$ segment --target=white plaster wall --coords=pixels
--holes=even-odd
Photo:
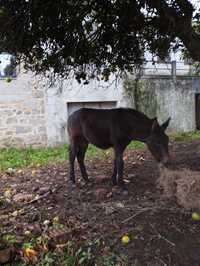
[[[181,83],[174,85],[173,82],[168,82],[168,88],[163,89],[161,86],[157,86],[155,91],[160,108],[158,111],[158,116],[161,121],[164,121],[167,117],[171,117],[169,129],[173,131],[179,132],[183,132],[192,131],[196,129],[195,113],[195,90],[190,86],[194,84],[191,82],[188,84],[184,84],[184,81]],[[158,85],[162,85],[159,82]]]
[[[55,145],[66,142],[68,138],[67,139],[66,124],[67,126],[68,112],[67,103],[71,103],[74,102],[78,103],[85,102],[97,102],[116,101],[117,106],[126,106],[126,103],[123,99],[123,93],[122,89],[123,85],[121,79],[117,79],[113,76],[109,82],[98,82],[94,80],[86,85],[80,84],[75,80],[66,80],[62,82],[57,82],[54,86],[46,90],[46,95],[45,100],[46,104],[47,130],[47,137],[48,145]]]
[[[129,82],[129,86],[131,86],[133,99],[132,103],[132,107],[139,106],[138,108],[151,118],[157,116],[160,123],[163,123],[168,117],[172,117],[168,128],[170,131],[179,132],[186,132],[196,130],[195,98],[195,94],[200,93],[200,78],[184,77],[180,77],[175,80],[168,78],[159,78],[158,76],[146,77],[144,76],[138,83],[136,92],[133,82]],[[152,98],[148,98],[150,94]],[[152,92],[148,95],[147,92]]]

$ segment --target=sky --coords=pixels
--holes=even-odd
[[[200,0],[190,0],[190,1],[194,6],[198,8],[199,6],[200,8]]]
[[[7,54],[0,54],[0,62],[1,60],[0,67],[0,76],[3,76],[4,75],[4,71],[3,71],[6,65],[7,66],[10,62],[11,55]]]

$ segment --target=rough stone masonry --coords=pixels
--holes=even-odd
[[[20,74],[18,78],[9,83],[6,82],[6,80],[0,80],[0,147],[10,147],[8,146],[19,147],[32,146],[36,147],[41,146],[45,146],[47,142],[45,113],[44,100],[44,91],[40,84],[39,80],[35,79],[34,77],[30,78],[30,75],[26,74]]]

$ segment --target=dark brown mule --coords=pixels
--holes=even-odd
[[[113,147],[115,155],[114,164],[114,168],[112,176],[112,181],[114,185],[117,183],[124,188],[123,173],[124,164],[123,159],[123,153],[128,144],[133,140],[137,140],[146,143],[149,149],[156,160],[162,164],[166,164],[169,160],[168,145],[169,139],[165,132],[170,120],[170,118],[163,124],[160,126],[156,118],[150,119],[142,113],[135,110],[126,108],[108,109],[96,109],[82,108],[70,115],[68,122],[68,129],[70,144],[69,152],[70,172],[70,180],[75,184],[74,164],[75,158],[77,158],[82,176],[87,183],[88,177],[84,163],[84,158],[89,142],[102,149],[106,149]]]

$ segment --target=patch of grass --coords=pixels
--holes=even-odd
[[[175,133],[169,134],[170,138],[171,139],[175,141],[190,141],[198,139],[200,139],[200,131],[192,131],[194,132],[189,132]]]
[[[66,161],[68,158],[68,145],[63,145],[59,147],[50,148],[52,147],[46,148],[39,148],[35,149],[31,148],[24,149],[10,148],[0,149],[0,171],[4,171],[10,168],[14,169],[17,168],[32,167],[46,165],[53,162],[53,163]],[[98,148],[93,145],[89,145],[87,152],[87,158],[93,158],[97,157],[102,158],[108,156],[112,153],[112,149],[107,150],[103,150]],[[141,143],[137,142],[132,142],[128,148],[131,149],[137,149],[145,146]]]
[[[62,162],[68,159],[68,145],[63,145],[59,147],[34,149],[32,148],[22,149],[12,148],[4,149],[0,149],[0,171],[4,171],[9,168],[14,168],[34,167],[40,165],[46,165],[53,162]],[[197,139],[200,139],[200,131],[194,131],[194,132],[171,134],[169,134],[171,140],[178,141],[189,141]],[[97,148],[93,145],[89,145],[87,152],[87,158],[92,158],[96,157],[101,158],[106,157],[111,155],[113,149],[104,150]],[[142,149],[146,146],[144,143],[137,141],[133,141],[129,144],[128,149]]]
[[[145,144],[143,142],[137,141],[133,141],[128,145],[128,149],[141,149],[145,148]]]
[[[0,171],[3,171],[9,168],[15,168],[42,165],[44,165],[50,162],[64,161],[68,158],[67,145],[62,145],[64,146],[53,148],[45,148],[35,149],[31,148],[23,149],[10,148],[6,149],[1,149],[0,152]]]

